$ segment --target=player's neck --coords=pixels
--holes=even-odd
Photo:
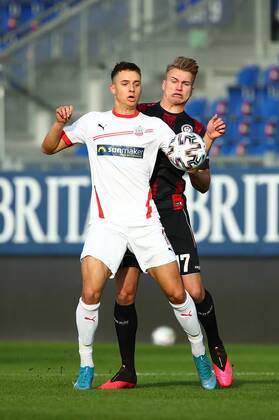
[[[172,104],[163,98],[162,98],[160,102],[160,106],[166,111],[176,114],[181,113],[185,110],[184,109],[185,104]]]
[[[116,104],[115,105],[113,109],[113,114],[117,116],[125,116],[132,117],[138,115],[139,112],[138,111],[136,107],[127,107]]]

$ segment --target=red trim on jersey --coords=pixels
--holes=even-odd
[[[152,207],[150,206],[150,202],[152,198],[152,193],[151,188],[148,193],[148,198],[146,204],[147,210],[146,217],[147,219],[151,217],[152,213]]]
[[[102,218],[104,218],[104,215],[101,205],[98,194],[96,188],[95,184],[94,187],[96,198],[98,209],[99,213],[99,217]]]
[[[128,135],[134,134],[134,131],[122,131],[124,132],[119,132],[109,133],[98,135],[93,137],[93,140],[95,140],[103,138],[115,136]]]
[[[178,180],[177,180],[175,188],[175,193],[180,194],[184,192],[185,188],[185,183],[184,179],[180,179]]]
[[[182,210],[184,207],[185,203],[185,199],[183,194],[185,189],[185,183],[184,179],[180,179],[176,181],[175,192],[176,193],[172,194],[172,200],[173,210]]]
[[[73,144],[69,138],[63,130],[60,137],[60,139],[61,139],[69,146],[71,146]]]
[[[177,115],[175,114],[171,114],[166,111],[164,111],[162,119],[161,117],[160,117],[165,123],[169,125],[169,127],[173,129],[175,126],[177,119]]]
[[[113,109],[112,111],[113,115],[114,115],[121,118],[133,118],[138,116],[139,115],[139,111],[137,109],[133,114],[125,115],[127,114],[122,114],[118,113]]]
[[[203,137],[206,131],[206,130],[203,124],[199,121],[195,119],[193,119],[194,123],[193,131],[198,134],[202,137]]]

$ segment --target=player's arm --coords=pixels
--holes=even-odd
[[[203,139],[205,143],[207,152],[208,153],[214,141],[225,133],[226,126],[223,120],[216,114],[208,121],[207,129]],[[210,186],[210,179],[211,181],[210,170],[207,163],[207,167],[203,168],[195,169],[188,171],[189,176],[192,186],[197,190],[202,193],[207,192]]]
[[[60,151],[70,146],[61,138],[63,130],[65,125],[70,119],[72,115],[73,111],[73,106],[69,106],[61,106],[57,108],[55,113],[56,119],[55,123],[53,124],[42,143],[41,149],[43,153],[51,155]]]
[[[214,141],[218,138],[225,134],[226,125],[225,124],[223,120],[216,113],[209,121],[208,123],[206,132],[203,138],[204,142],[205,142],[206,148],[207,153],[208,153]]]
[[[187,171],[188,175],[189,175],[190,181],[193,187],[194,188],[198,191],[202,193],[204,193],[208,191],[209,190],[211,177],[210,175],[210,171],[209,167],[204,169],[195,169]]]

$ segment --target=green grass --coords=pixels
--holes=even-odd
[[[231,359],[234,365],[235,379],[233,388],[204,391],[199,385],[190,354],[189,348],[184,345],[162,348],[149,345],[137,345],[137,355],[138,385],[135,390],[101,391],[95,388],[109,378],[119,367],[117,344],[97,344],[95,352],[96,373],[93,390],[85,392],[76,392],[71,388],[78,369],[78,357],[75,345],[67,343],[56,344],[15,342],[11,343],[0,342],[0,420],[53,419],[93,419],[104,420],[109,419],[138,420],[159,419],[219,420],[240,419],[251,420],[279,418],[279,346],[248,346],[232,345],[228,347]]]

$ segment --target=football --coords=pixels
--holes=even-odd
[[[174,330],[170,327],[166,326],[161,326],[159,327],[158,327],[153,331],[151,336],[153,344],[161,346],[169,346],[174,344],[176,339],[176,335]]]
[[[199,135],[195,133],[181,132],[174,137],[169,146],[168,156],[172,164],[177,168],[185,171],[197,168],[205,161],[207,155],[204,141]]]

